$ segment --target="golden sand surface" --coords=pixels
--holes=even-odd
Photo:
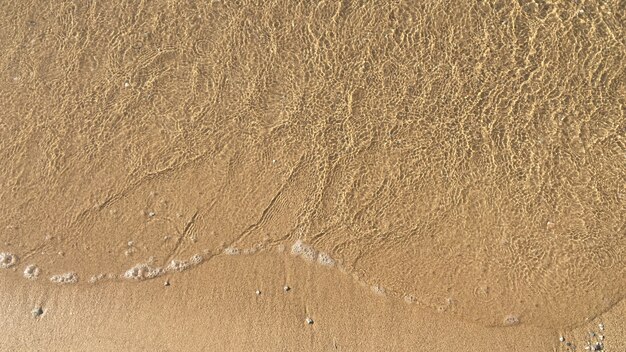
[[[194,1],[172,0],[132,1],[0,1],[0,257],[0,329],[0,351],[195,350],[228,351],[581,351],[586,347],[612,351],[626,351],[626,131],[626,2],[618,0],[416,1]]]

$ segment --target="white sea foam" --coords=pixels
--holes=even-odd
[[[0,268],[5,269],[11,268],[12,267],[17,264],[18,260],[17,256],[13,254],[5,252],[0,252]]]
[[[196,265],[197,265],[203,262],[204,261],[204,257],[203,256],[199,254],[196,254],[192,256],[189,261],[190,261],[191,264]]]
[[[165,270],[168,271],[182,271],[187,269],[190,265],[191,264],[186,261],[176,260],[171,260],[169,264],[166,266]]]
[[[300,257],[308,261],[314,261],[317,256],[317,251],[311,246],[305,243],[298,239],[293,245],[291,251],[292,255]]]
[[[224,254],[229,255],[238,255],[240,254],[240,250],[238,248],[232,247],[228,247],[223,250],[223,252]]]
[[[386,291],[385,288],[379,285],[375,285],[371,286],[372,293],[373,292],[378,295],[385,295]]]
[[[40,273],[40,270],[36,265],[32,264],[26,267],[23,273],[24,277],[30,280],[35,280],[39,277]]]
[[[197,254],[193,256],[187,261],[181,260],[174,260],[170,261],[170,262],[165,269],[167,271],[183,271],[188,269],[193,266],[200,264],[203,260],[202,256],[198,254]]]
[[[242,250],[242,253],[245,255],[250,255],[256,253],[258,249],[254,247],[250,248],[247,248]]]
[[[135,280],[139,281],[153,278],[157,277],[163,274],[164,270],[161,268],[151,266],[147,264],[138,264],[133,267],[125,272],[123,275],[124,278],[131,280]]]
[[[417,302],[417,301],[416,297],[410,294],[406,294],[405,296],[404,294],[404,301],[408,304],[413,304]]]
[[[317,259],[318,263],[325,266],[334,266],[335,264],[335,260],[328,255],[328,254],[324,252],[320,252]]]
[[[328,253],[319,251],[312,246],[303,242],[302,240],[297,240],[292,246],[291,250],[291,254],[297,257],[300,257],[305,260],[310,262],[317,261],[317,263],[326,266],[335,266],[336,262]]]
[[[73,284],[78,282],[79,280],[78,274],[77,274],[73,272],[67,272],[69,273],[60,274],[51,276],[50,279],[51,282],[59,284]]]

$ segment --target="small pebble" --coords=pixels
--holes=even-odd
[[[40,307],[38,307],[34,309],[33,308],[32,312],[31,312],[34,318],[41,316],[44,312],[42,308]]]
[[[288,286],[284,286],[283,290],[286,292],[290,291],[291,288]]]
[[[311,325],[315,322],[310,318],[306,318],[305,322],[309,325]]]
[[[256,292],[255,290],[256,295],[260,295],[261,293],[261,291],[257,289]]]
[[[560,338],[559,336],[559,341],[562,342],[566,341],[565,340],[565,339],[562,335]]]
[[[170,286],[170,284],[169,280],[168,280],[164,282],[164,286]]]
[[[601,322],[598,326],[600,330],[604,330],[604,326]]]

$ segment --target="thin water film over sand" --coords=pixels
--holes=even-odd
[[[0,268],[4,277],[22,277],[38,285],[69,284],[76,289],[93,284],[129,285],[210,264],[215,258],[271,252],[327,267],[370,288],[375,293],[488,326],[530,325],[558,329],[576,326],[605,312],[622,300],[626,291],[626,155],[624,3],[619,1],[322,1],[307,2],[275,1],[27,2],[1,5],[0,159],[6,166],[0,170]]]

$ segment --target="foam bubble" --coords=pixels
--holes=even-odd
[[[520,320],[518,316],[516,315],[510,314],[505,317],[503,323],[507,326],[511,326],[516,325],[520,323]]]
[[[372,293],[373,292],[378,295],[385,295],[386,291],[385,288],[379,285],[375,285],[371,286]]]
[[[192,256],[189,261],[177,260],[172,260],[165,269],[167,271],[183,271],[188,269],[193,266],[200,264],[203,260],[202,256],[198,254]]]
[[[416,297],[410,294],[408,294],[404,296],[404,301],[408,304],[413,304],[417,302],[417,301]]]
[[[40,270],[36,265],[32,264],[26,267],[23,273],[24,277],[30,280],[34,280],[38,278],[40,274]]]
[[[107,275],[100,273],[102,274],[94,275],[89,279],[89,283],[95,283],[99,281],[104,279],[106,276]]]
[[[253,254],[257,252],[257,248],[251,247],[253,248],[249,248],[245,249],[242,251],[244,255],[248,255]]]
[[[137,264],[137,265],[128,270],[124,273],[123,277],[127,279],[142,281],[140,280],[151,279],[157,277],[163,274],[164,270],[160,268],[153,267],[147,264]]]
[[[51,282],[61,284],[72,284],[77,283],[79,279],[78,274],[77,274],[73,272],[67,272],[69,273],[60,274],[51,276],[50,279]]]
[[[17,264],[18,260],[17,256],[13,254],[5,252],[1,252],[0,255],[0,268],[5,269],[10,268]]]
[[[313,261],[316,259],[317,255],[317,251],[312,247],[311,246],[304,243],[300,240],[298,240],[293,244],[292,248],[292,252],[291,250],[292,255],[301,257],[306,260],[309,261]]]
[[[321,265],[328,266],[334,266],[335,264],[335,260],[328,255],[328,254],[324,252],[320,252],[317,260]]]
[[[232,247],[228,247],[223,250],[223,252],[224,254],[229,255],[238,255],[240,254],[240,250],[238,248]]]
[[[190,263],[194,265],[197,265],[203,262],[204,259],[202,255],[198,254],[194,254],[190,259]]]
[[[167,266],[165,269],[167,271],[182,271],[187,269],[190,265],[191,264],[186,261],[176,260],[172,260]]]

